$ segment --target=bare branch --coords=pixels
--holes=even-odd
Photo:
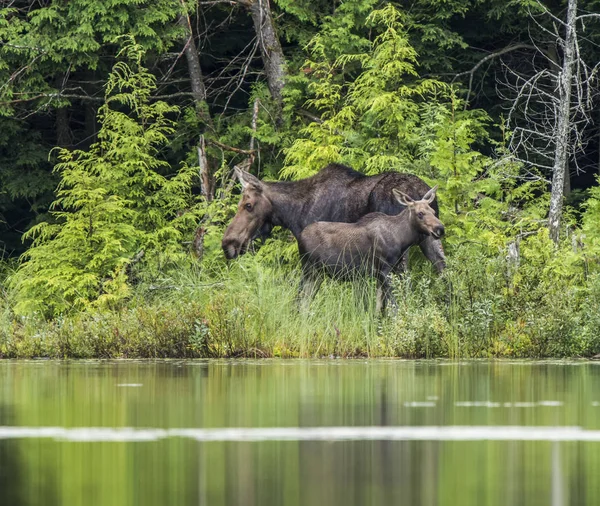
[[[300,115],[304,116],[314,122],[321,124],[323,123],[323,120],[319,117],[303,109],[298,109],[298,111],[297,111]]]
[[[455,75],[452,81],[453,82],[460,77],[465,75],[469,75],[469,82],[466,99],[465,100],[465,108],[467,107],[469,102],[473,84],[474,74],[481,66],[490,61],[505,54],[522,49],[529,49],[536,50],[538,49],[530,44],[521,43],[506,47],[498,51],[491,53],[483,58],[473,67],[469,70]]]
[[[567,24],[567,23],[559,18],[553,15],[548,9],[540,0],[536,0],[536,3],[542,8],[544,15],[545,15],[551,18],[554,22],[559,24],[566,28]]]
[[[237,4],[237,2],[233,0],[212,0],[210,1],[204,1],[198,2],[198,5],[203,6],[212,6],[220,4],[224,4],[231,5],[233,6]]]
[[[207,142],[225,150],[230,151],[241,154],[249,155],[253,155],[257,152],[254,149],[250,150],[246,150],[230,146],[213,139],[207,139]]]
[[[578,16],[577,17],[577,21],[579,21],[585,19],[592,18],[600,20],[600,14],[594,13],[588,13],[590,14],[586,14]]]

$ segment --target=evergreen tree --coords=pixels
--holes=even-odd
[[[192,168],[185,166],[175,174],[161,158],[160,150],[167,144],[173,131],[172,116],[178,109],[161,101],[151,101],[151,94],[155,87],[155,78],[140,64],[143,52],[140,46],[130,41],[120,53],[126,58],[114,66],[106,87],[106,100],[99,112],[100,129],[97,142],[87,151],[61,149],[55,171],[60,178],[56,199],[51,206],[52,221],[41,222],[26,233],[25,238],[34,240],[12,282],[17,292],[17,312],[39,311],[49,315],[55,315],[72,307],[81,308],[92,302],[102,304],[114,304],[129,295],[128,268],[134,260],[156,265],[180,260],[186,256],[181,246],[184,231],[195,223],[195,214],[188,211],[192,202],[190,190],[195,173]]]

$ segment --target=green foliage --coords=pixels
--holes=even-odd
[[[308,177],[330,162],[345,163],[368,174],[374,174],[389,170],[415,173],[433,184],[439,184],[443,219],[449,227],[449,241],[480,240],[487,242],[496,239],[492,247],[503,246],[504,237],[481,237],[481,233],[494,236],[507,227],[500,224],[500,214],[507,209],[499,170],[493,168],[494,161],[474,149],[473,145],[489,142],[487,130],[490,118],[481,110],[467,110],[454,89],[439,81],[417,79],[416,54],[410,45],[402,26],[400,13],[389,3],[382,9],[373,11],[367,19],[376,34],[366,53],[338,55],[334,62],[327,58],[327,47],[320,35],[310,45],[314,58],[306,63],[313,71],[308,87],[313,96],[307,104],[319,112],[324,121],[312,123],[300,131],[301,135],[286,152],[286,165],[281,174],[294,178]],[[355,67],[352,81],[342,81],[339,76],[349,66]],[[502,162],[502,169],[506,172],[508,163]],[[481,224],[487,225],[487,230],[481,231]]]
[[[53,191],[57,184],[56,175],[52,173],[53,157],[49,162],[49,152],[58,142],[54,116],[59,107],[64,113],[63,127],[68,134],[61,139],[61,145],[89,145],[95,132],[93,122],[94,110],[117,52],[116,39],[126,34],[133,35],[149,54],[165,53],[181,35],[181,29],[174,21],[181,8],[180,0],[160,0],[152,2],[141,0],[113,0],[106,2],[87,0],[36,2],[18,0],[6,3],[0,9],[0,118],[2,125],[0,136],[0,213],[6,222],[1,225],[3,246],[15,254],[23,252],[17,236],[34,224],[48,218],[46,212],[54,197]]]
[[[449,258],[450,265],[442,277],[432,277],[430,269],[417,263],[406,278],[395,280],[394,284],[398,305],[397,311],[384,318],[374,312],[375,285],[366,280],[349,283],[326,282],[312,302],[299,311],[295,300],[299,273],[280,265],[268,265],[260,258],[246,256],[227,269],[208,271],[197,266],[178,269],[152,285],[142,284],[135,288],[132,298],[119,308],[100,308],[91,304],[83,310],[44,321],[38,314],[13,320],[8,310],[0,311],[0,357],[110,358],[129,357],[403,357],[411,358],[536,357],[591,356],[600,351],[598,307],[600,284],[597,276],[592,278],[585,289],[578,289],[565,277],[555,277],[553,283],[544,283],[539,271],[524,268],[518,284],[511,281],[511,268],[501,257],[492,261],[472,245],[466,245]]]
[[[590,191],[589,198],[585,204],[585,211],[583,215],[582,231],[585,235],[584,236],[585,244],[597,254],[600,250],[600,230],[598,229],[598,225],[600,218],[600,186],[593,186]]]
[[[72,0],[68,2],[51,2],[40,8],[31,10],[28,18],[23,17],[21,9],[13,8],[3,9],[0,13],[6,33],[12,36],[11,45],[4,50],[22,55],[41,56],[41,60],[58,63],[67,58],[74,65],[84,64],[92,67],[98,64],[98,50],[102,45],[114,42],[115,38],[127,34],[133,35],[146,50],[160,50],[170,45],[176,36],[174,27],[168,25],[181,10],[181,2],[177,0],[162,0],[151,2],[143,0],[113,0],[109,2],[99,2],[92,0]]]
[[[15,98],[15,92],[21,98],[43,107],[49,104],[64,105],[69,102],[54,95],[55,83],[46,78],[48,74],[61,76],[80,69],[94,70],[101,66],[105,51],[113,52],[116,38],[126,35],[133,36],[147,51],[165,52],[180,35],[180,31],[172,21],[181,10],[181,3],[177,0],[163,0],[148,2],[141,0],[114,0],[110,2],[98,2],[94,0],[73,0],[68,2],[51,2],[26,14],[29,9],[8,8],[0,9],[0,38],[6,42],[0,50],[0,77],[4,84],[0,90],[0,114],[8,115],[15,111],[8,100]]]
[[[428,80],[415,82],[415,52],[410,46],[400,24],[398,11],[390,3],[384,9],[373,11],[366,20],[377,34],[372,42],[363,38],[361,46],[367,52],[338,54],[333,60],[328,56],[330,48],[325,37],[318,35],[310,44],[312,59],[305,63],[313,75],[307,88],[313,97],[306,104],[318,112],[324,121],[311,123],[299,133],[303,136],[286,151],[286,166],[282,174],[289,177],[305,177],[314,173],[329,162],[343,162],[371,174],[393,169],[406,170],[413,158],[411,142],[415,126],[419,120],[419,102],[422,97],[443,87],[442,83]],[[339,78],[349,74],[350,70],[357,75],[351,82],[344,82]]]
[[[266,84],[251,17],[242,5],[204,5],[200,16],[193,3],[171,0],[53,1],[37,3],[18,1],[0,10],[0,224],[4,249],[13,255],[29,245],[18,271],[8,274],[0,317],[5,324],[3,356],[235,356],[253,353],[258,356],[534,356],[589,355],[598,352],[597,292],[598,287],[600,192],[596,186],[567,201],[565,240],[557,247],[550,241],[545,227],[548,208],[548,174],[516,163],[507,152],[499,112],[507,102],[495,92],[497,58],[478,69],[465,95],[466,73],[483,57],[545,29],[527,22],[528,12],[547,8],[536,1],[412,0],[408,2],[275,0],[271,4],[288,63],[283,121],[274,121],[275,105]],[[438,279],[416,254],[410,276],[397,282],[398,314],[381,319],[355,302],[373,287],[327,283],[308,314],[298,315],[294,303],[298,261],[296,244],[288,232],[279,230],[253,254],[226,266],[220,246],[223,230],[235,212],[240,190],[231,180],[231,166],[245,161],[250,143],[257,151],[252,171],[265,179],[308,177],[330,162],[343,162],[369,175],[391,170],[414,173],[439,189],[440,213],[448,231],[444,243],[450,268]],[[208,91],[207,101],[199,105],[190,98],[182,28],[176,20],[183,9],[189,14]],[[198,199],[198,135],[204,136],[214,199]],[[190,275],[188,248],[195,228],[203,239],[202,262]],[[184,314],[181,325],[152,318],[154,309],[165,320],[176,319],[180,305]],[[138,41],[119,53],[124,35]],[[597,58],[593,48],[582,47],[590,62]],[[598,0],[590,0],[581,7],[593,13]],[[589,28],[585,36],[598,43],[596,33]],[[25,229],[27,243],[14,246]],[[43,339],[36,339],[36,327],[43,328]],[[57,131],[66,125],[67,139]],[[185,274],[173,278],[175,267]]]
[[[92,302],[102,305],[115,305],[130,294],[129,268],[135,256],[149,266],[159,267],[186,259],[186,255],[181,246],[184,232],[192,227],[196,220],[195,214],[190,211],[191,200],[190,189],[196,171],[187,165],[175,173],[160,157],[160,150],[167,144],[173,129],[170,117],[177,109],[160,101],[149,101],[155,86],[154,78],[141,64],[142,48],[130,41],[122,52],[126,60],[116,64],[107,84],[105,104],[100,108],[99,119],[102,126],[98,136],[99,141],[87,151],[61,149],[55,170],[61,178],[56,199],[51,207],[53,220],[39,223],[24,236],[34,242],[24,257],[24,262],[12,281],[17,290],[17,312],[40,311],[45,314],[56,315],[70,308],[81,308]]]

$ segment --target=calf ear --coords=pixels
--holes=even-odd
[[[423,197],[422,200],[427,201],[429,204],[432,203],[436,196],[436,192],[438,187],[438,185],[436,185],[428,191]]]
[[[242,186],[242,189],[245,190],[249,186],[254,186],[258,190],[262,190],[262,184],[260,180],[248,172],[241,169],[237,166],[235,166],[234,169],[235,174],[239,180]]]
[[[414,200],[411,197],[393,187],[392,191],[395,197],[399,203],[407,207],[414,204]]]

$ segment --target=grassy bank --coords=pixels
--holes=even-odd
[[[592,277],[579,284],[545,275],[546,282],[524,267],[519,277],[509,276],[502,259],[476,258],[471,250],[467,261],[456,254],[443,276],[435,276],[428,265],[416,264],[405,279],[395,279],[398,313],[382,318],[374,312],[375,287],[368,283],[344,283],[326,282],[309,307],[299,311],[295,301],[299,272],[279,266],[267,266],[250,256],[234,263],[228,269],[210,273],[191,268],[137,287],[133,297],[122,307],[110,309],[91,308],[48,321],[36,316],[15,317],[6,299],[1,317],[0,354],[2,358],[231,357],[532,357],[591,356],[600,352],[600,278]]]

